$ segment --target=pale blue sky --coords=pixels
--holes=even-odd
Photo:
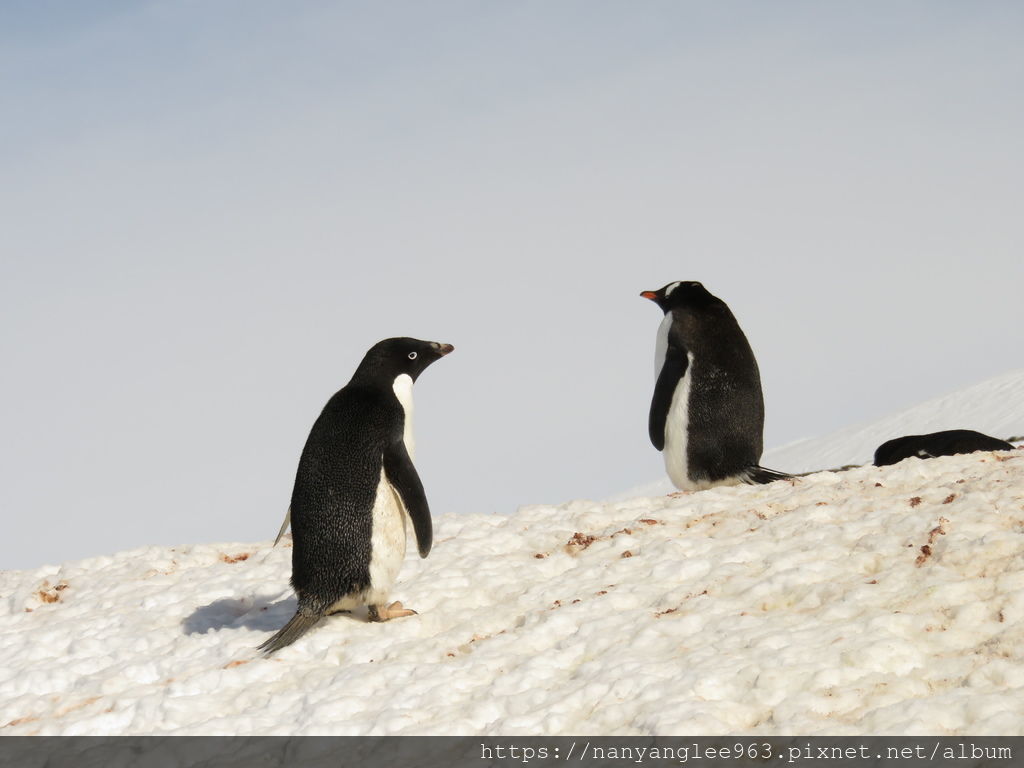
[[[768,447],[875,417],[1021,365],[1020,314],[1024,235],[1024,7],[1017,3],[608,2],[278,3],[248,2],[10,2],[0,7],[0,208],[3,212],[0,348],[0,501],[6,520],[0,568],[24,568],[138,546],[271,538],[287,505],[299,453],[313,419],[373,342],[407,334],[455,344],[456,353],[425,372],[416,389],[418,463],[434,512],[510,512],[518,505],[606,496],[662,476],[662,463],[645,436],[658,310],[636,294],[676,279],[699,279],[731,305],[760,359],[766,398]]]

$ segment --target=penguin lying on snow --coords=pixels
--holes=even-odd
[[[891,465],[910,457],[927,458],[971,453],[979,451],[1013,450],[1014,446],[1010,443],[972,430],[948,430],[922,435],[911,435],[892,439],[879,446],[874,455],[874,466]]]
[[[327,614],[367,605],[370,621],[382,621],[415,613],[397,602],[386,604],[407,548],[405,514],[411,519],[421,557],[427,557],[432,544],[432,523],[423,487],[412,461],[412,384],[428,365],[454,350],[451,345],[403,337],[380,341],[367,352],[349,383],[329,400],[311,430],[300,459],[289,511],[293,531],[292,584],[299,601],[294,617],[258,649],[270,654],[294,642]]]
[[[726,303],[709,293],[701,283],[676,281],[656,291],[644,291],[640,295],[655,302],[665,313],[656,342],[656,384],[649,415],[649,435],[654,447],[663,453],[667,473],[675,486],[682,490],[700,490],[720,485],[765,483],[791,476],[758,466],[763,448],[764,407],[758,368],[750,345]]]

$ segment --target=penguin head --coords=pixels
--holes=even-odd
[[[675,308],[690,307],[699,307],[717,301],[699,281],[677,281],[668,284],[655,291],[643,291],[639,296],[652,300],[666,313]]]
[[[406,374],[414,381],[430,364],[453,351],[455,347],[451,345],[405,337],[397,337],[383,340],[374,345],[365,355],[356,372],[354,378],[379,380],[389,385],[400,375]]]

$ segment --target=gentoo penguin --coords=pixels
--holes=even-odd
[[[451,345],[408,338],[390,338],[375,344],[366,354],[348,384],[330,399],[312,428],[299,461],[290,507],[293,541],[291,582],[299,600],[294,618],[258,648],[268,654],[294,642],[325,615],[367,604],[369,620],[378,621],[414,614],[397,602],[388,604],[389,593],[404,558],[406,546],[406,514],[411,519],[421,558],[428,555],[432,540],[431,517],[421,481],[412,462],[412,384],[428,365],[454,350]]]
[[[922,435],[911,435],[892,439],[879,446],[874,455],[874,466],[891,465],[910,457],[928,458],[984,451],[1013,450],[1014,446],[1010,443],[972,430],[960,430],[943,431]]]
[[[644,291],[640,295],[655,302],[666,313],[656,337],[656,384],[649,414],[649,435],[654,447],[663,453],[667,473],[675,486],[682,490],[700,490],[720,485],[765,483],[790,477],[759,466],[763,443],[764,408],[758,368],[748,341],[726,303],[709,293],[700,282],[676,281],[656,291]]]

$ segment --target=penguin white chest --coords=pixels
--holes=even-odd
[[[365,597],[365,603],[373,605],[384,604],[399,572],[406,553],[407,534],[406,529],[406,512],[399,496],[387,479],[382,468],[372,512],[371,558],[369,567],[370,585]],[[393,390],[403,410],[404,418],[403,440],[410,459],[414,458],[412,378],[406,374],[401,374],[393,381]]]
[[[673,316],[671,312],[666,313],[657,333],[655,355],[655,382],[659,377],[665,361],[668,347],[668,335],[673,322]]]
[[[694,360],[692,353],[687,352],[688,363],[684,376],[679,380],[674,391],[665,424],[665,428],[663,456],[667,473],[676,487],[685,490],[696,488],[689,476],[688,455],[689,404]]]
[[[371,556],[369,568],[370,586],[365,597],[365,602],[372,605],[386,602],[391,588],[397,577],[406,553],[406,513],[400,498],[387,479],[382,468],[372,513]]]
[[[414,410],[412,389],[414,380],[407,374],[401,374],[394,379],[393,390],[404,411],[404,427],[403,440],[410,458],[414,460],[415,446],[413,431],[413,414]]]

